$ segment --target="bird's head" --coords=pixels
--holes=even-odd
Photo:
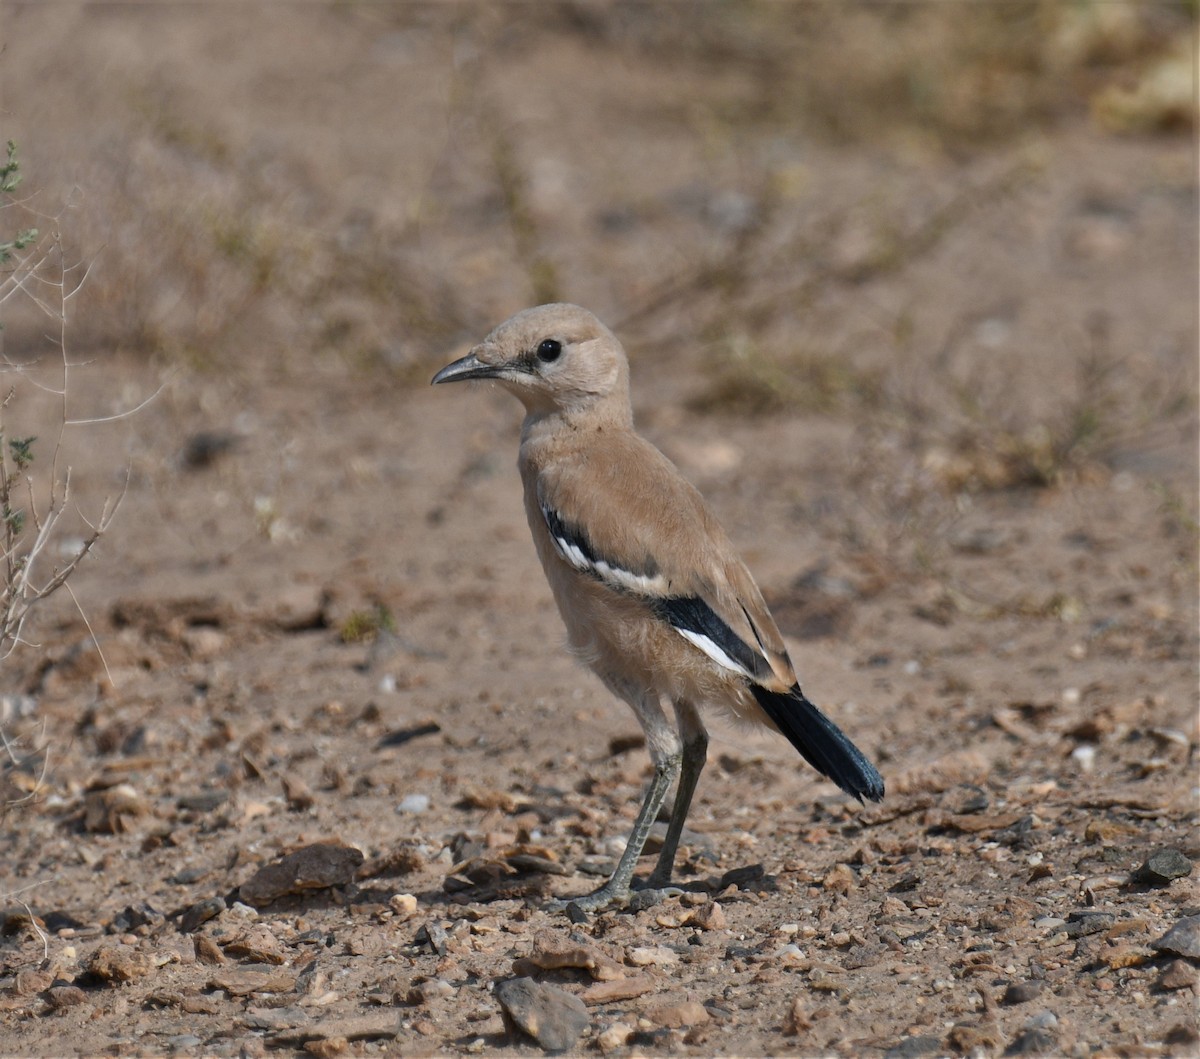
[[[607,407],[623,415],[628,415],[628,365],[623,349],[614,335],[591,312],[572,304],[558,303],[525,309],[497,327],[465,356],[441,369],[432,379],[433,384],[472,379],[494,379],[521,400],[529,413],[576,412]]]

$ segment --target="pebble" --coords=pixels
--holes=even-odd
[[[398,813],[405,813],[418,814],[426,812],[430,806],[430,799],[428,795],[422,794],[411,794],[404,797],[395,808]]]
[[[678,954],[671,949],[661,946],[654,946],[650,947],[634,947],[628,950],[625,960],[633,966],[669,965],[677,963],[679,959]]]
[[[1002,1003],[1010,1005],[1025,1003],[1035,999],[1040,995],[1045,986],[1045,981],[1033,979],[1009,984],[1002,998]]]
[[[1067,935],[1071,938],[1077,938],[1103,931],[1113,926],[1116,916],[1112,913],[1089,910],[1079,910],[1068,913],[1068,922],[1066,928]]]
[[[1040,1028],[1034,1028],[1023,1031],[1004,1051],[1004,1055],[1053,1055],[1059,1052],[1057,1036],[1048,1030]]]
[[[396,916],[407,918],[416,913],[418,906],[418,901],[415,895],[407,893],[398,893],[391,896],[388,903],[390,909]]]
[[[937,1054],[944,1051],[940,1037],[926,1036],[913,1036],[904,1038],[887,1050],[883,1059],[912,1059],[919,1056]]]
[[[678,1004],[668,1005],[652,1009],[646,1016],[656,1025],[673,1029],[687,1028],[707,1022],[710,1018],[709,1011],[697,1001],[686,1001]]]
[[[1160,977],[1157,984],[1160,989],[1170,991],[1186,988],[1193,988],[1197,985],[1198,977],[1196,969],[1182,959],[1176,959],[1167,966]]]
[[[364,860],[362,852],[354,847],[331,842],[311,844],[294,851],[260,868],[239,890],[242,902],[259,907],[287,894],[345,885],[353,880],[356,871]]]
[[[608,1027],[597,1036],[597,1044],[602,1052],[607,1053],[624,1047],[635,1032],[634,1028],[624,1023],[618,1022]]]
[[[81,988],[72,985],[50,987],[47,993],[47,1000],[52,1008],[59,1010],[79,1005],[86,1001],[87,995]]]
[[[1147,859],[1133,874],[1133,881],[1156,887],[1166,886],[1176,879],[1190,875],[1193,869],[1191,860],[1179,850],[1174,848],[1165,848],[1154,851]]]
[[[614,980],[623,977],[623,971],[619,964],[586,937],[576,932],[564,936],[560,931],[538,931],[534,938],[534,948],[531,954],[514,961],[513,971],[518,975],[529,975],[535,971],[569,967],[586,969],[595,981]]]
[[[590,1023],[585,1005],[579,998],[557,987],[540,983],[526,977],[520,977],[499,982],[494,991],[507,1020],[519,1030],[534,1039],[546,1050],[557,1052],[572,1049]]]
[[[790,943],[778,949],[774,955],[774,958],[789,966],[799,964],[806,960],[806,954],[799,946],[794,943]]]
[[[1095,766],[1096,752],[1096,748],[1089,744],[1082,744],[1074,749],[1071,754],[1072,759],[1076,762],[1082,772],[1089,773],[1093,771]]]
[[[651,975],[637,975],[593,984],[583,991],[580,998],[588,1005],[609,1004],[632,999],[659,988],[659,979]]]
[[[88,973],[106,982],[128,982],[145,975],[151,970],[151,961],[145,954],[124,946],[103,945],[94,952],[85,967]]]
[[[453,985],[444,979],[435,978],[420,983],[408,991],[407,1000],[410,1004],[426,1006],[435,1001],[442,998],[453,996],[456,991]]]
[[[1200,959],[1200,915],[1193,915],[1182,918],[1161,937],[1151,943],[1151,948],[1191,959]]]

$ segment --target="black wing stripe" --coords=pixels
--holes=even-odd
[[[699,648],[720,664],[725,664],[724,658],[747,676],[758,679],[770,678],[773,674],[768,661],[748,645],[722,620],[704,600],[698,597],[665,597],[649,601],[652,609],[659,618],[667,622]]]

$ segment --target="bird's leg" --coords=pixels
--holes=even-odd
[[[552,910],[560,910],[572,905],[586,912],[596,912],[612,907],[622,907],[629,903],[632,877],[648,835],[669,790],[680,771],[680,754],[677,752],[655,764],[654,774],[616,869],[606,883],[594,892],[574,899],[552,902],[547,906]]]
[[[657,693],[637,691],[607,680],[611,689],[628,701],[635,711],[647,736],[647,748],[654,766],[654,774],[616,869],[604,885],[592,893],[578,898],[548,902],[546,906],[549,910],[562,910],[571,904],[584,912],[595,912],[610,907],[622,907],[629,902],[633,874],[651,828],[672,785],[680,775],[682,754],[679,734],[664,715]],[[653,901],[652,894],[643,892],[640,902]]]
[[[680,777],[677,791],[665,839],[656,866],[645,884],[648,889],[662,890],[670,885],[678,845],[698,780],[707,759],[708,737],[696,708],[690,703],[678,702],[675,708],[683,743]]]

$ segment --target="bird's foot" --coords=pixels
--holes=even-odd
[[[635,912],[651,907],[663,900],[682,895],[684,891],[677,887],[668,885],[658,886],[645,885],[633,890],[628,886],[613,886],[611,881],[594,892],[574,898],[554,899],[543,904],[543,909],[550,912],[566,912],[570,914],[592,914],[613,910],[623,910]]]

